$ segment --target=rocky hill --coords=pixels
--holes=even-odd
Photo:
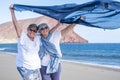
[[[16,43],[17,41],[17,36],[13,25],[12,22],[5,22],[7,23],[0,24],[0,43]],[[49,26],[51,28],[57,24],[57,21],[51,18],[45,16],[41,16],[43,17],[39,17],[30,19],[23,20],[19,20],[19,23],[22,28],[22,29],[26,30],[27,26],[31,23],[34,23],[39,24],[43,22],[47,23]],[[72,30],[69,32],[69,33],[62,37],[61,41],[63,44],[63,42],[67,43],[65,42],[70,43],[75,43],[73,42],[78,43],[87,43],[89,42],[85,39],[81,37]],[[60,30],[66,27],[67,25],[66,23],[65,25],[61,25],[59,29],[57,30]]]

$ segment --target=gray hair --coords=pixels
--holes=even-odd
[[[37,25],[33,23],[34,24],[30,24],[27,29],[28,30],[32,28],[36,29],[37,32]]]
[[[42,30],[41,29],[41,28],[48,27],[49,30],[48,24],[47,26],[47,23],[42,23],[38,25],[38,31]]]

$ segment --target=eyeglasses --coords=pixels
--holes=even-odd
[[[47,25],[46,27],[39,29],[41,30],[48,29]]]
[[[28,29],[31,31],[32,33],[32,31],[36,33],[37,31],[38,30]]]

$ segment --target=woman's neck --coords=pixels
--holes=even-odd
[[[28,38],[32,41],[34,41],[34,37],[30,37],[27,33]]]
[[[34,41],[34,37],[32,38],[29,37],[31,41]]]

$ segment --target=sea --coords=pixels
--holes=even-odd
[[[61,50],[63,55],[62,60],[71,62],[84,64],[91,65],[101,66],[105,67],[114,68],[120,69],[120,43],[62,43],[61,45],[60,43]],[[16,55],[17,53],[17,44],[0,44],[0,53],[5,54]]]

